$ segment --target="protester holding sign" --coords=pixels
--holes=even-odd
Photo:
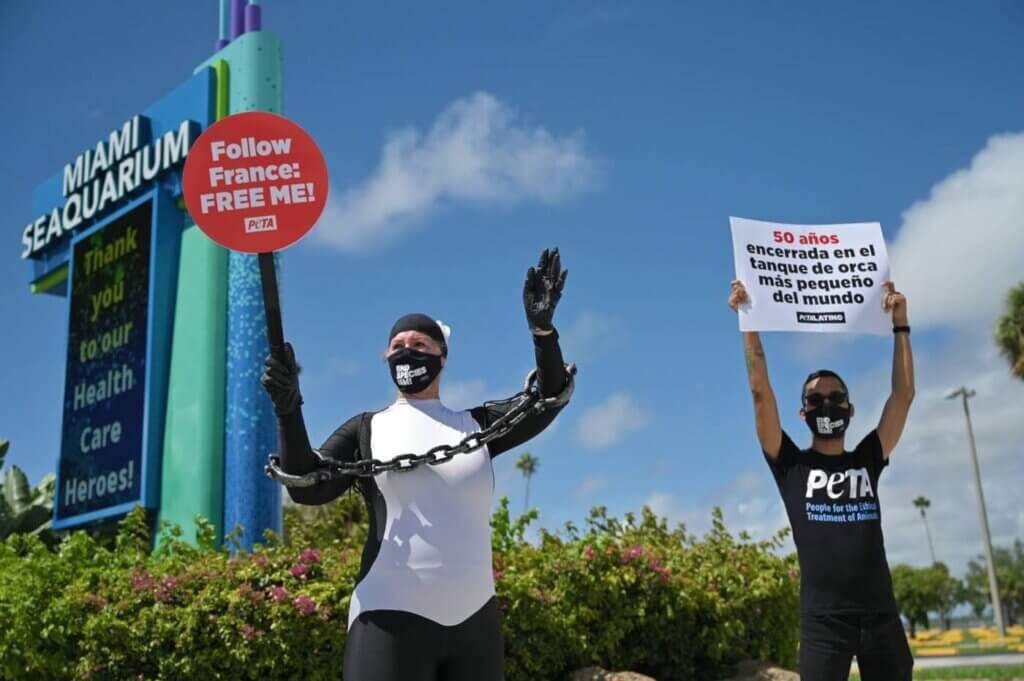
[[[801,450],[782,429],[776,399],[769,381],[765,356],[757,331],[743,333],[749,381],[753,397],[757,436],[784,503],[793,530],[801,571],[801,624],[800,671],[802,678],[818,681],[847,681],[853,655],[857,657],[861,678],[867,681],[907,681],[911,680],[913,662],[899,617],[884,547],[877,492],[879,479],[903,431],[914,393],[914,375],[905,297],[890,283],[884,285],[882,307],[891,317],[895,339],[891,392],[877,426],[851,451],[845,450],[845,434],[855,410],[844,382],[833,370],[814,371],[804,382],[800,415],[812,432],[811,448]],[[734,280],[728,303],[736,312],[751,303],[744,283]]]
[[[503,644],[492,570],[490,510],[494,482],[492,458],[534,437],[551,423],[567,399],[573,385],[563,360],[552,318],[566,279],[556,250],[543,252],[538,267],[528,269],[523,296],[537,360],[537,378],[542,408],[514,413],[513,401],[492,402],[466,411],[451,411],[439,401],[439,387],[448,352],[448,328],[424,314],[410,314],[399,319],[390,331],[386,357],[399,394],[393,404],[381,412],[360,414],[346,421],[314,454],[302,418],[297,366],[289,345],[283,361],[269,356],[262,382],[270,394],[278,414],[281,446],[280,465],[285,474],[299,476],[323,469],[317,457],[336,462],[391,462],[409,460],[403,455],[437,451],[476,438],[488,444],[467,446],[463,453],[415,467],[360,477],[333,477],[303,488],[288,487],[293,501],[305,504],[325,504],[356,484],[363,495],[370,514],[370,529],[349,611],[349,632],[345,650],[344,679],[351,681],[500,681],[503,673]]]

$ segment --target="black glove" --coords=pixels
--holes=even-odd
[[[558,249],[544,249],[536,268],[530,266],[524,284],[523,297],[527,320],[531,330],[547,331],[553,328],[552,321],[555,309],[561,297],[568,271],[562,271]]]
[[[265,359],[265,371],[260,378],[260,382],[270,395],[276,415],[282,416],[292,413],[303,403],[299,388],[299,382],[298,377],[300,369],[296,362],[293,349],[290,343],[285,343],[283,361],[271,355]]]

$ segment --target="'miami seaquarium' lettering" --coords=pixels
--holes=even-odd
[[[150,124],[145,116],[136,115],[110,134],[107,139],[98,141],[95,148],[87,150],[63,167],[62,191],[65,201],[63,207],[55,207],[26,226],[20,239],[23,245],[22,258],[33,257],[79,226],[101,216],[130,194],[182,162],[187,155],[198,134],[198,125],[187,120],[147,144],[142,143]]]

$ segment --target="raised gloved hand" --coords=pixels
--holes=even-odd
[[[530,267],[526,275],[523,292],[524,305],[528,324],[533,332],[545,332],[553,329],[553,316],[557,305],[561,297],[568,271],[562,271],[558,249],[544,249],[536,268]]]
[[[296,362],[293,349],[290,343],[284,343],[284,358],[279,359],[271,355],[265,359],[265,370],[260,379],[261,383],[270,395],[276,415],[282,416],[292,413],[303,403],[299,387],[298,377],[300,370]]]

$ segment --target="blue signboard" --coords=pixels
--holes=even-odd
[[[136,200],[92,228],[74,236],[70,249],[68,340],[61,453],[58,469],[54,527],[61,528],[124,513],[136,504],[155,507],[166,390],[166,369],[182,218],[173,200],[157,189]]]
[[[151,239],[153,204],[149,199],[76,242],[73,247],[63,425],[60,465],[61,486],[57,501],[57,519],[89,513],[108,506],[132,502],[141,497],[143,427]]]

